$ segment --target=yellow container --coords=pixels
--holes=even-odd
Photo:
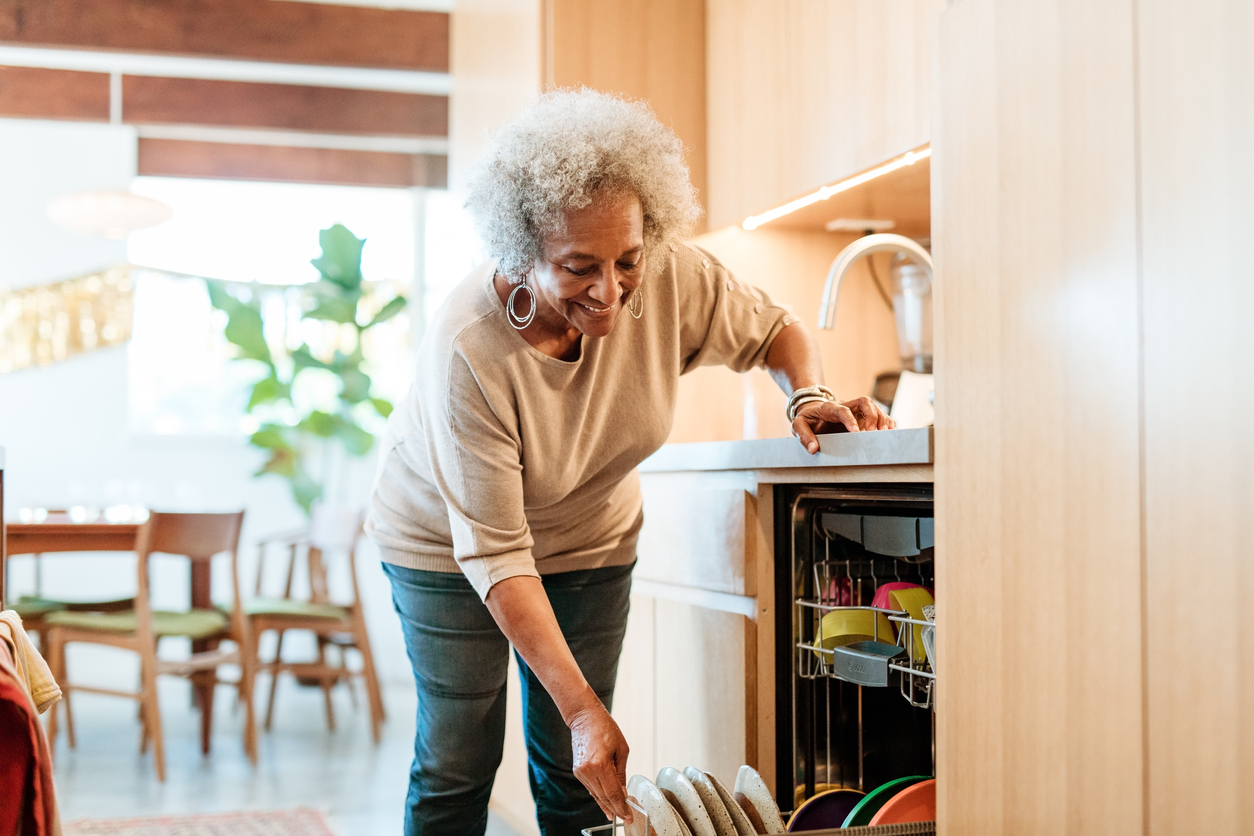
[[[860,641],[877,641],[887,644],[894,644],[896,639],[892,624],[885,613],[866,608],[840,608],[826,613],[822,616],[815,640],[815,645],[828,650]]]
[[[927,589],[920,587],[891,590],[888,595],[892,609],[907,613],[913,620],[926,621],[923,610],[923,606],[935,604],[934,599]],[[915,625],[899,625],[910,629],[914,646],[913,650],[907,649],[911,654],[913,662],[918,663],[927,659],[922,637],[923,627]]]

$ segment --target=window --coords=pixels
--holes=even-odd
[[[445,191],[139,177],[132,186],[135,192],[159,199],[174,208],[174,218],[159,226],[131,234],[128,243],[128,259],[137,266],[134,330],[129,355],[131,431],[144,434],[216,435],[252,432],[257,418],[244,413],[249,385],[261,375],[247,364],[228,362],[233,352],[221,334],[225,315],[212,309],[201,277],[261,284],[268,340],[315,343],[320,323],[299,322],[298,295],[288,288],[318,279],[310,260],[319,254],[317,231],[339,222],[367,241],[363,253],[363,274],[368,282],[395,282],[428,319],[455,283],[479,260],[479,250],[464,214]],[[375,337],[370,372],[384,396],[397,400],[409,386],[413,330],[402,315],[388,331]],[[319,398],[317,375],[310,374],[308,397]]]

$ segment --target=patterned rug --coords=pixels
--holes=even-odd
[[[334,836],[323,815],[315,810],[304,808],[286,810],[259,811],[183,816],[161,816],[120,819],[79,819],[66,823],[63,828],[63,836]]]

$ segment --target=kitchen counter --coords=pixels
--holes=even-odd
[[[896,465],[931,465],[933,461],[933,428],[923,428],[819,435],[820,451],[815,455],[808,454],[794,437],[730,442],[704,442],[666,445],[639,466],[642,473],[701,471],[751,471],[797,468],[854,467],[882,467]]]

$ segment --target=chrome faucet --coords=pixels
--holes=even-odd
[[[841,251],[831,266],[826,280],[819,318],[819,329],[830,329],[834,327],[839,290],[844,276],[854,264],[863,257],[874,253],[887,251],[904,253],[925,269],[929,283],[932,279],[932,261],[928,252],[912,239],[896,234],[881,233],[862,237]]]

